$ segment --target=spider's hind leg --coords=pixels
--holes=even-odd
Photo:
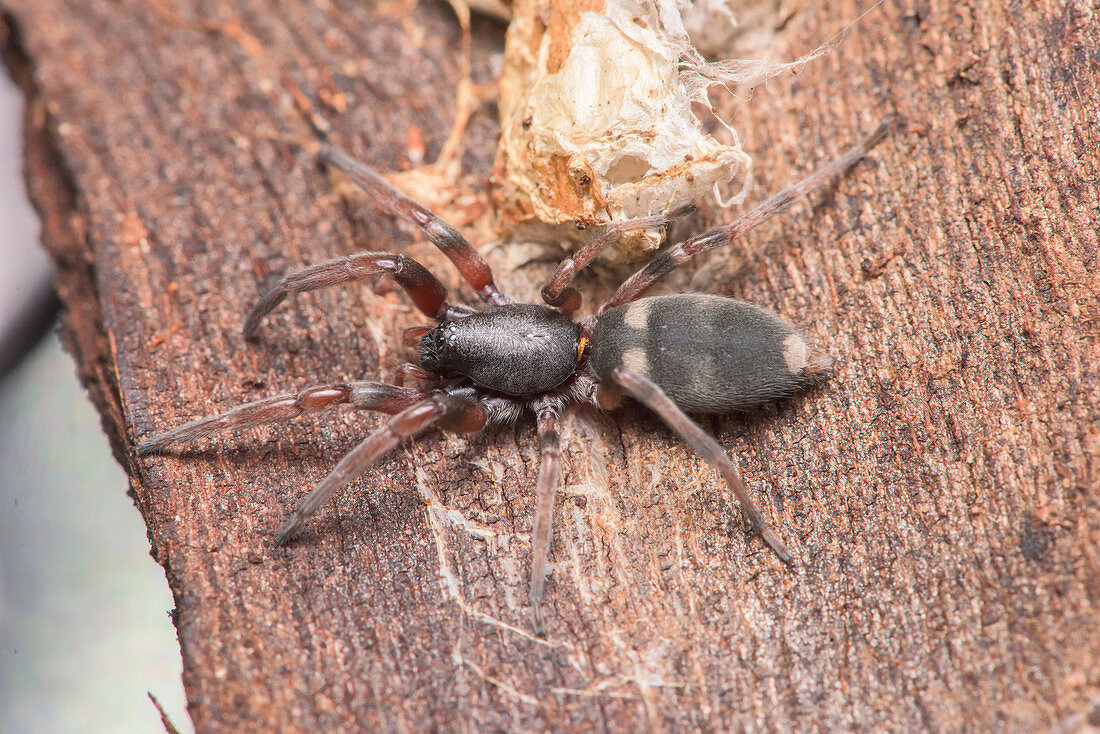
[[[575,252],[572,256],[565,259],[543,287],[541,294],[545,303],[570,314],[578,310],[582,301],[580,293],[569,285],[580,271],[587,267],[599,254],[626,234],[666,226],[673,220],[687,215],[695,211],[695,206],[684,206],[666,215],[661,214],[611,223],[599,234]]]
[[[646,378],[623,367],[615,367],[609,376],[621,389],[656,413],[705,460],[720,472],[755,530],[779,559],[788,564],[792,563],[792,557],[786,546],[776,533],[768,526],[760,510],[751,497],[737,469],[721,446],[687,415],[655,384]]]
[[[557,404],[549,403],[537,410],[537,429],[540,454],[540,465],[536,488],[536,503],[532,532],[532,560],[530,586],[530,598],[532,609],[532,620],[535,633],[540,636],[545,635],[541,606],[545,590],[555,497],[560,471],[560,409]]]
[[[876,145],[884,139],[897,121],[897,117],[891,116],[884,119],[873,132],[840,157],[764,201],[729,224],[680,242],[655,257],[623,283],[609,301],[601,307],[600,313],[638,298],[657,281],[701,252],[725,246],[763,222],[785,211],[802,198],[821,188],[834,178],[843,174],[855,165]]]

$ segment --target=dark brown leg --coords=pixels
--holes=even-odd
[[[397,446],[405,439],[418,435],[438,423],[454,431],[466,433],[482,430],[488,415],[480,404],[438,392],[398,413],[349,452],[325,478],[320,481],[296,509],[289,520],[277,535],[276,542],[281,545],[287,544],[299,533],[305,523],[331,495],[354,480],[374,462]]]
[[[346,384],[310,387],[297,393],[285,394],[244,404],[224,414],[202,418],[169,431],[146,438],[139,444],[138,451],[143,454],[159,453],[170,446],[194,441],[231,429],[241,429],[288,420],[309,412],[317,412],[337,405],[348,404],[356,408],[392,414],[397,413],[427,398],[429,392],[372,382],[354,382]]]
[[[614,223],[608,226],[597,236],[583,246],[571,257],[563,261],[542,289],[542,297],[548,305],[558,307],[567,313],[574,313],[581,306],[581,294],[574,289],[567,287],[577,274],[586,267],[605,249],[627,233],[649,229],[664,225],[673,219],[686,215],[694,211],[694,207],[688,206],[680,209],[667,216],[657,215]]]
[[[738,471],[720,445],[691,419],[656,385],[646,378],[623,367],[615,367],[609,375],[628,394],[656,413],[675,431],[688,442],[697,453],[720,472],[755,530],[781,561],[790,565],[792,558],[786,546],[768,526],[761,512],[750,496]]]
[[[371,168],[337,149],[329,146],[322,146],[319,152],[320,159],[340,170],[368,193],[377,204],[405,218],[420,227],[430,241],[438,247],[453,263],[463,277],[486,303],[496,306],[508,304],[513,301],[497,288],[489,265],[458,231],[422,205],[401,193]]]
[[[532,533],[532,559],[530,591],[534,632],[541,637],[545,635],[541,604],[545,589],[555,497],[560,471],[560,412],[555,404],[539,409],[537,426],[540,455],[540,465],[536,488],[536,502]]]
[[[885,137],[895,122],[894,118],[888,118],[869,136],[840,157],[799,182],[776,194],[728,225],[704,233],[676,245],[657,256],[622,284],[610,300],[600,309],[600,313],[638,298],[658,280],[699,253],[727,245],[746,232],[770,218],[790,208],[796,201],[821,187],[833,178],[842,174],[858,162],[878,143]]]
[[[356,281],[376,275],[387,273],[407,292],[418,308],[427,316],[438,319],[448,314],[447,289],[428,270],[415,261],[402,255],[380,252],[363,252],[351,256],[329,260],[288,274],[278,285],[266,294],[248,315],[243,331],[245,339],[253,336],[263,318],[281,303],[288,295]]]

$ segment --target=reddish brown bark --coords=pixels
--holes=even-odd
[[[238,338],[243,317],[273,273],[368,247],[400,248],[460,288],[451,267],[409,227],[339,194],[302,146],[327,137],[382,170],[402,169],[422,136],[431,161],[447,135],[460,66],[460,32],[445,4],[242,3],[234,16],[217,4],[7,0],[7,59],[28,92],[28,179],[45,223],[44,241],[61,265],[65,336],[122,461],[173,591],[191,715],[199,731],[459,728],[470,730],[697,728],[711,730],[1036,729],[1076,712],[1100,689],[1100,601],[1098,191],[1100,22],[1088,3],[913,2],[881,5],[796,79],[759,90],[736,118],[758,163],[758,193],[774,191],[840,151],[892,111],[907,123],[827,195],[708,260],[695,284],[775,307],[844,359],[828,387],[772,410],[706,423],[738,459],[748,484],[798,559],[789,571],[745,534],[717,476],[640,408],[605,417],[573,413],[564,420],[563,487],[554,533],[545,643],[529,636],[526,597],[536,452],[532,421],[481,437],[419,441],[382,464],[319,514],[304,540],[283,551],[269,537],[303,494],[381,417],[344,414],[220,439],[173,458],[135,459],[134,439],[233,404],[315,383],[388,375],[402,357],[400,330],[423,320],[400,294],[355,287],[304,296],[272,315],[257,346]],[[841,29],[863,9],[841,2],[786,4],[777,54],[797,57]],[[496,123],[483,111],[468,132],[463,187],[479,188],[490,171]],[[507,252],[490,251],[500,285],[530,299],[549,265],[506,270]],[[503,28],[474,21],[474,76],[487,82]],[[697,230],[733,215],[709,209],[687,224]],[[580,282],[588,299],[613,285],[590,276]]]

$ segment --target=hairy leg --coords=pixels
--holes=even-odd
[[[246,339],[254,335],[262,319],[279,305],[289,295],[352,282],[373,276],[388,273],[409,295],[419,310],[429,317],[440,319],[448,314],[447,291],[440,281],[418,262],[402,255],[382,252],[364,252],[349,256],[330,260],[289,273],[253,307],[246,320],[242,333]]]
[[[888,134],[895,122],[895,118],[886,118],[874,132],[843,155],[795,184],[777,193],[731,223],[679,243],[657,256],[623,283],[609,301],[600,308],[602,312],[638,298],[658,280],[699,253],[727,245],[740,236],[770,218],[788,209],[796,202],[845,172],[857,163]]]
[[[437,424],[457,432],[468,433],[482,430],[487,420],[487,412],[477,403],[440,392],[435,392],[398,413],[349,452],[326,477],[319,482],[295,510],[291,517],[275,538],[279,545],[287,544],[300,532],[305,523],[334,493],[354,480],[373,463],[400,444],[403,440],[420,434]]]
[[[778,535],[768,527],[761,512],[750,496],[738,471],[720,445],[700,427],[695,423],[655,384],[646,378],[623,367],[616,367],[610,372],[611,379],[629,395],[645,405],[659,416],[675,431],[705,460],[720,472],[755,530],[781,561],[788,564],[792,562],[792,556]]]
[[[530,589],[533,627],[536,634],[543,637],[545,633],[541,605],[545,590],[549,551],[552,534],[552,525],[555,497],[560,471],[560,412],[557,405],[547,405],[538,410],[537,428],[540,454],[540,465],[536,488],[536,502],[532,533],[532,559]]]
[[[316,412],[345,403],[359,409],[371,410],[392,414],[398,413],[428,397],[429,392],[366,381],[332,385],[309,387],[299,392],[276,396],[244,404],[223,414],[202,418],[169,431],[146,438],[139,444],[138,451],[143,454],[159,453],[171,446],[191,442],[231,429],[240,429],[289,420],[308,412]]]
[[[430,372],[415,364],[406,362],[399,365],[395,370],[394,384],[399,387],[403,387],[406,381],[411,377],[418,380],[427,381],[437,379],[437,375]]]
[[[692,205],[677,210],[668,215],[657,215],[622,221],[610,224],[598,235],[583,246],[571,257],[562,262],[543,288],[541,293],[545,302],[549,305],[561,308],[565,313],[574,313],[580,306],[582,301],[580,293],[575,289],[568,287],[577,274],[591,263],[600,253],[627,233],[650,229],[668,224],[672,220],[686,215],[696,210]]]
[[[320,159],[340,170],[368,193],[377,204],[403,217],[420,227],[430,241],[438,247],[453,263],[462,276],[487,304],[496,306],[505,305],[513,301],[496,287],[490,266],[457,230],[419,203],[400,192],[371,168],[338,149],[325,145],[319,151]]]

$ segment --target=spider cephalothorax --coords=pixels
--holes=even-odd
[[[452,374],[467,377],[479,386],[512,396],[534,395],[548,392],[570,378],[578,368],[580,328],[574,321],[556,310],[545,306],[521,304],[511,304],[438,324],[423,336],[420,343],[420,367],[447,377]]]
[[[326,500],[403,440],[435,427],[470,433],[491,425],[512,422],[527,411],[536,417],[540,456],[532,537],[531,602],[535,630],[542,633],[541,600],[544,593],[555,491],[559,472],[560,417],[566,406],[577,402],[612,410],[626,394],[650,408],[722,474],[750,522],[778,558],[789,563],[792,555],[764,520],[723,448],[684,413],[730,413],[788,396],[826,377],[834,360],[813,347],[797,330],[768,310],[726,297],[693,293],[641,298],[654,282],[697,253],[723,245],[857,163],[886,133],[886,124],[840,158],[731,223],[668,248],[626,281],[595,316],[574,320],[581,296],[568,285],[574,275],[623,232],[654,225],[661,216],[614,224],[561,266],[542,291],[547,305],[516,304],[497,288],[489,266],[458,232],[416,202],[399,193],[369,168],[333,148],[322,149],[321,158],[352,177],[381,205],[413,221],[446,254],[487,306],[483,311],[448,302],[446,288],[422,265],[399,254],[366,252],[321,263],[289,274],[257,304],[245,322],[244,335],[251,338],[265,316],[289,295],[387,273],[407,292],[420,311],[437,322],[411,334],[418,342],[418,363],[398,367],[398,384],[362,382],[320,386],[243,405],[224,414],[201,419],[142,441],[138,450],[150,454],[230,428],[243,428],[287,419],[341,404],[394,416],[350,451],[301,503],[277,536],[278,543],[288,543]],[[423,388],[405,387],[408,375],[424,382]]]

